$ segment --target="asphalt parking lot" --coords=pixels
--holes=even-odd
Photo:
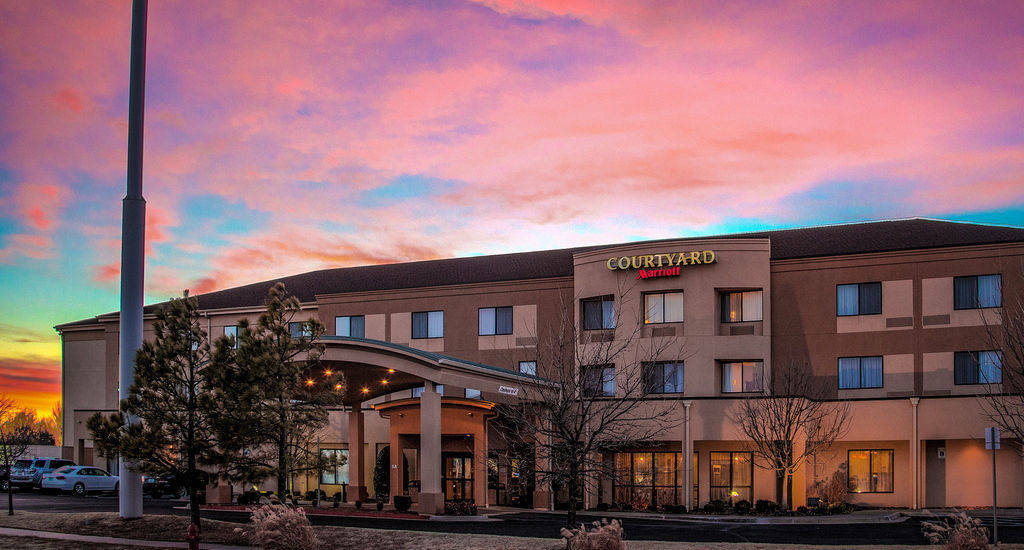
[[[44,494],[37,491],[29,491],[21,490],[14,492],[14,502],[15,510],[20,510],[36,512],[116,512],[118,508],[118,498],[116,494],[110,493],[91,494],[81,497],[74,496],[69,494]],[[184,506],[185,502],[180,500],[167,498],[153,499],[147,496],[144,500],[144,513],[155,514],[171,514],[177,512],[172,509],[177,506]],[[7,499],[5,494],[0,497],[0,509],[6,510]]]

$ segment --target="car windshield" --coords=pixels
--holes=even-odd
[[[33,465],[33,467],[40,468],[41,468],[45,467],[46,461],[44,460],[36,460]]]
[[[28,468],[31,466],[32,462],[31,460],[18,460],[14,463],[13,468]]]

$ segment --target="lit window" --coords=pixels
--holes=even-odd
[[[596,365],[583,367],[583,392],[586,397],[615,396],[615,369],[613,365]]]
[[[728,323],[754,321],[762,321],[762,296],[763,292],[760,290],[748,291],[726,292],[722,293],[721,307],[722,313],[722,323]]]
[[[644,294],[644,319],[646,324],[667,323],[683,322],[683,294],[680,290],[676,292],[660,293],[652,293]]]
[[[753,457],[751,452],[713,452],[709,452],[711,499],[729,502],[737,502],[741,500],[750,501],[752,497]]]
[[[609,297],[601,297],[582,300],[583,316],[583,326],[584,330],[615,329],[615,303],[613,298]]]
[[[365,338],[365,317],[361,315],[357,316],[340,316],[335,318],[336,335],[357,338]]]
[[[722,393],[762,392],[764,386],[762,361],[748,361],[744,362],[730,362],[722,364]]]
[[[501,307],[479,308],[479,335],[507,335],[513,333],[513,309],[510,305],[505,307]]]
[[[839,389],[883,388],[883,358],[879,356],[869,356],[867,357],[842,357],[838,359],[838,369]]]
[[[416,312],[412,313],[412,338],[416,339],[433,338],[442,338],[444,326],[444,311],[430,311],[428,312]]]
[[[955,352],[954,357],[954,382],[958,385],[985,384],[996,384],[1002,382],[1002,355],[997,351],[970,351],[966,352]]]
[[[682,393],[684,390],[684,367],[683,362],[655,362],[643,364],[645,389],[647,393]]]
[[[537,372],[537,365],[536,361],[520,361],[518,367],[520,373],[525,374],[536,376]]]
[[[848,450],[848,491],[854,493],[893,493],[893,450]]]
[[[880,282],[837,285],[837,316],[848,316],[882,314],[882,286]]]
[[[237,326],[224,326],[224,336],[230,339],[233,347],[238,348],[239,344],[237,336]]]
[[[1001,274],[961,277],[954,277],[954,309],[972,309],[1001,307]]]
[[[481,395],[481,391],[476,389],[465,388],[465,397],[472,399],[480,399]]]

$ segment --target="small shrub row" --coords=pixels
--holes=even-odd
[[[475,516],[478,512],[477,506],[469,501],[449,501],[445,503],[444,511],[445,515],[460,516]]]

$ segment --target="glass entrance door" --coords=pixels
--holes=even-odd
[[[442,453],[442,483],[445,501],[473,500],[473,459],[471,453]]]

